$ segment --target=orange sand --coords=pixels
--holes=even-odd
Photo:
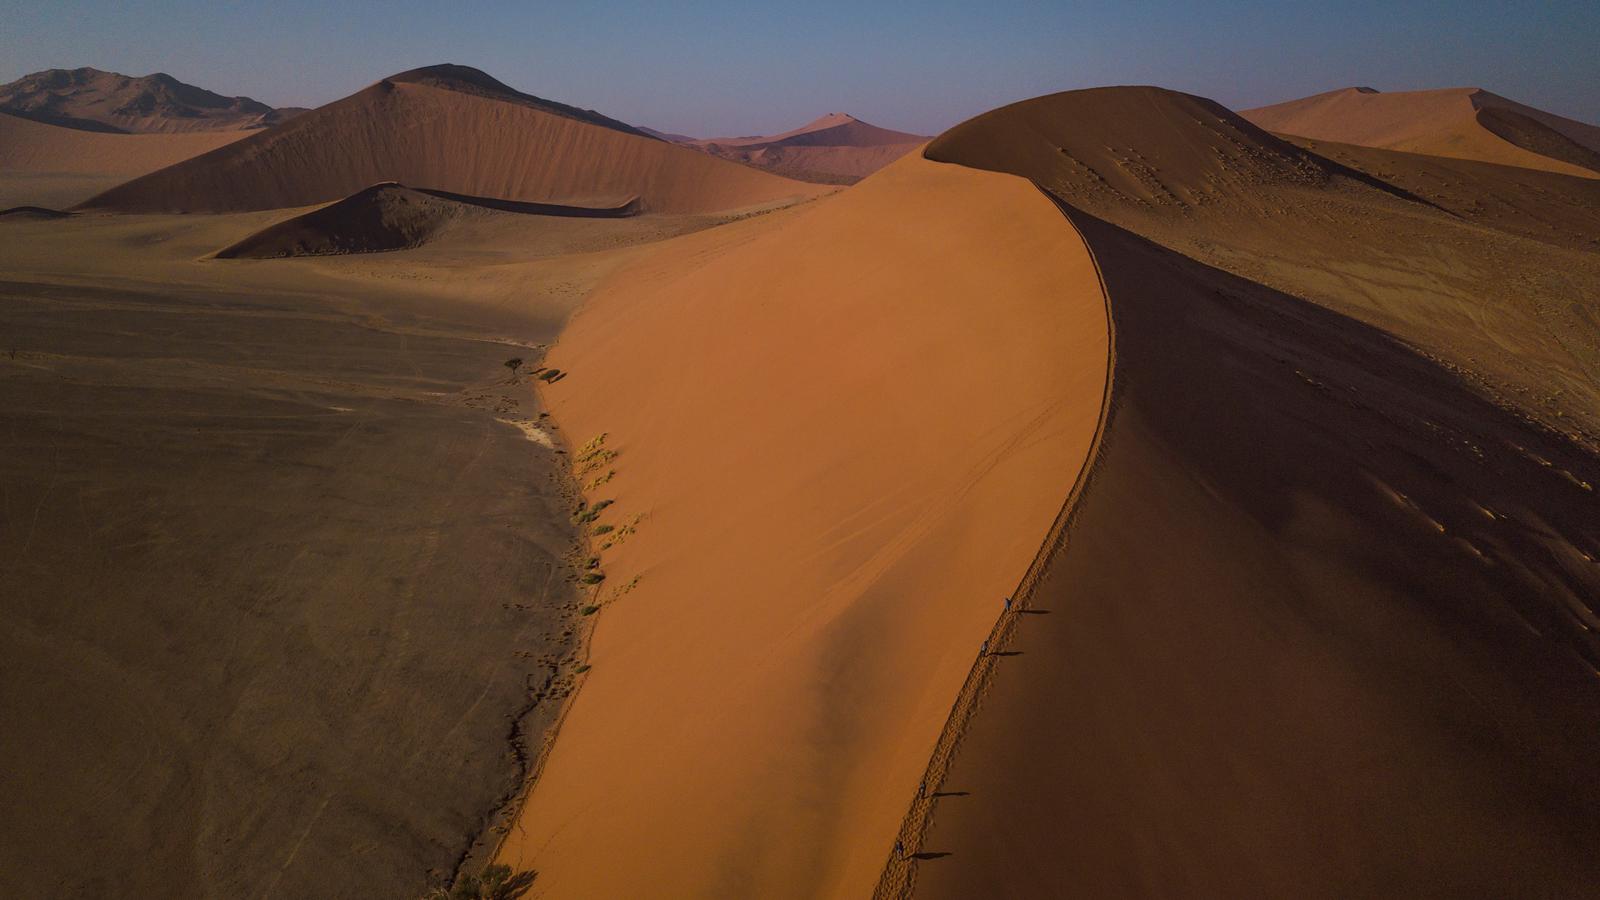
[[[588,496],[615,500],[598,522],[621,527],[644,515],[625,542],[601,553],[605,579],[589,674],[501,858],[536,869],[548,896],[862,896],[876,880],[955,694],[1003,603],[1035,555],[1085,457],[1101,406],[1108,348],[1102,296],[1088,256],[1056,208],[1027,181],[906,158],[847,192],[818,204],[671,242],[600,289],[578,313],[547,361],[570,374],[544,391],[574,447],[603,432],[617,459],[579,478],[617,472]]]
[[[1544,112],[1476,88],[1385,93],[1349,88],[1242,112],[1241,116],[1270,131],[1322,140],[1527,167],[1593,178],[1600,177],[1600,128]]]

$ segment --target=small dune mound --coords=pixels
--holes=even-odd
[[[1348,88],[1242,112],[1243,116],[1263,128],[1278,133],[1370,147],[1533,168],[1590,178],[1600,176],[1600,128],[1539,110],[1475,87],[1386,93],[1367,88]]]
[[[631,215],[636,205],[631,202],[608,208],[588,208],[480,199],[442,192],[418,191],[392,182],[375,185],[342,200],[273,225],[216,253],[217,258],[249,258],[253,259],[352,254],[412,249],[427,243],[451,223],[466,217],[498,215],[502,213],[591,218],[617,218]]]
[[[419,247],[445,225],[463,213],[462,204],[424,194],[391,182],[370,187],[333,204],[273,225],[218,252],[217,258],[274,258],[391,251]]]
[[[57,219],[69,217],[72,213],[36,206],[19,206],[0,210],[0,218],[6,218],[22,220],[29,219]]]
[[[88,201],[85,207],[127,212],[232,212],[308,206],[340,199],[378,182],[394,181],[417,188],[512,201],[595,207],[614,206],[637,197],[642,208],[665,213],[699,213],[770,205],[818,195],[825,189],[731,164],[646,135],[603,116],[513,91],[482,72],[458,66],[437,66],[401,74],[232,145],[119,186]]]

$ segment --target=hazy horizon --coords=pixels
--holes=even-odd
[[[699,4],[667,11],[635,3],[612,3],[580,9],[526,10],[498,1],[449,10],[420,5],[352,4],[337,8],[294,0],[267,13],[184,0],[127,9],[92,0],[69,0],[48,6],[0,3],[10,27],[0,35],[0,82],[43,69],[88,66],[135,76],[161,72],[218,93],[253,97],[274,106],[320,106],[401,70],[445,62],[475,66],[522,91],[600,111],[633,124],[699,136],[775,133],[834,110],[886,127],[930,135],[1003,103],[1054,91],[1111,84],[1153,84],[1206,96],[1238,110],[1359,84],[1389,91],[1476,85],[1573,119],[1600,123],[1600,55],[1591,52],[1600,28],[1600,5],[1562,2],[1517,13],[1486,2],[1385,4],[1363,2],[1344,9],[1232,2],[1201,10],[1165,1],[1127,10],[1104,2],[1072,5],[929,3],[901,13],[822,1],[801,12]]]

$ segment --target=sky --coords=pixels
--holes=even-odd
[[[213,0],[0,0],[0,83],[40,69],[91,66],[137,76],[159,71],[219,93],[252,97],[275,106],[319,106],[405,69],[447,61],[474,66],[527,93],[601,111],[630,123],[699,137],[775,133],[837,110],[885,127],[930,135],[1004,103],[1059,90],[1114,84],[1153,84],[1199,94],[1238,110],[1356,84],[1391,90],[1476,85],[1554,113],[1600,124],[1600,0],[1531,2],[1189,2],[865,2],[708,3],[584,2],[547,3],[284,0],[268,4]]]

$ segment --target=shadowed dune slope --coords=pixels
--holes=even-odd
[[[130,177],[145,174],[232,143],[251,133],[242,131],[196,132],[169,134],[123,134],[86,131],[58,126],[0,113],[0,169],[7,172],[91,174]]]
[[[1575,249],[1600,250],[1600,180],[1525,168],[1292,137],[1291,141],[1319,155],[1393,185],[1461,219],[1520,236]]]
[[[1557,116],[1477,88],[1381,93],[1368,88],[1349,88],[1242,112],[1243,117],[1270,131],[1315,139],[1539,169],[1592,178],[1600,177],[1600,127]]]
[[[737,166],[656,139],[537,108],[522,94],[499,95],[479,81],[446,78],[438,73],[413,80],[387,80],[234,145],[122,185],[88,201],[87,207],[132,212],[218,212],[286,208],[332,201],[384,180],[478,197],[584,206],[607,206],[639,198],[645,208],[660,212],[700,212],[760,206],[818,195],[825,189]]]
[[[583,218],[619,218],[630,214],[632,203],[610,208],[561,207],[544,204],[519,204],[502,201],[477,202],[475,198],[418,191],[393,183],[378,184],[334,203],[272,225],[241,240],[216,253],[219,258],[271,258],[375,252],[409,249],[425,244],[436,234],[461,219],[523,214]]]
[[[1600,255],[1574,248],[1592,247],[1600,223],[1587,180],[1488,166],[1472,166],[1469,178],[1411,193],[1403,185],[1427,180],[1423,171],[1388,182],[1412,157],[1375,158],[1364,173],[1274,137],[1211,101],[1157,88],[1111,88],[1060,94],[1014,104],[959,125],[929,145],[928,156],[947,161],[978,160],[984,168],[1025,174],[1068,204],[1207,264],[1327,307],[1397,335],[1458,372],[1491,397],[1600,448],[1600,320],[1591,301],[1600,277]],[[1541,191],[1570,194],[1549,204],[1550,214],[1537,201]],[[1452,191],[1519,199],[1497,204]],[[1473,205],[1495,210],[1492,216],[1468,216]]]
[[[547,361],[569,375],[544,390],[573,445],[605,433],[604,453],[578,465],[590,501],[615,500],[596,520],[602,582],[590,672],[500,859],[537,868],[549,896],[861,896],[872,888],[958,688],[1003,605],[1030,564],[1086,458],[1101,409],[1108,350],[1103,298],[1088,256],[1050,201],[1024,180],[907,158],[827,201],[673,241],[603,286],[576,315]]]
[[[1539,385],[1560,372],[1595,381],[1583,353],[1560,348],[1532,354],[1522,369],[1477,370],[1488,354],[1474,321],[1518,349],[1551,341],[1537,307],[1561,295],[1544,266],[1591,257],[1460,220],[1305,155],[1324,176],[1305,179],[1292,150],[1205,101],[1150,88],[1058,94],[999,110],[956,128],[928,148],[934,158],[1029,176],[1057,193],[1103,271],[1117,339],[1109,421],[1066,541],[1028,605],[1041,614],[1020,616],[955,757],[916,850],[926,857],[885,871],[883,894],[930,896],[1147,896],[1584,895],[1600,875],[1591,847],[1600,836],[1600,715],[1599,522],[1593,514],[1600,461],[1563,409],[1490,389],[1498,375]],[[1503,256],[1477,262],[1465,276],[1489,287],[1465,292],[1436,272],[1498,245]],[[1569,322],[1571,346],[1594,342],[1593,322]],[[1257,244],[1248,231],[1280,232],[1275,258]],[[1296,232],[1272,211],[1292,203],[1305,226]],[[1345,278],[1336,287],[1307,272],[1321,266]],[[1354,230],[1381,235],[1381,251],[1351,236]]]

